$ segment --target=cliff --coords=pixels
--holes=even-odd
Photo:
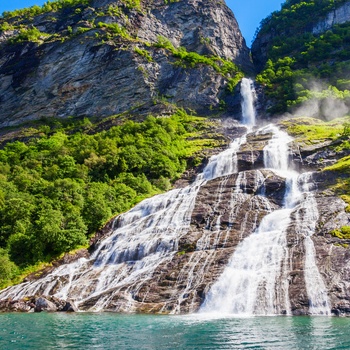
[[[334,9],[330,12],[321,20],[316,24],[314,25],[313,26],[312,30],[313,34],[319,34],[323,33],[337,25],[343,24],[350,21],[350,2],[346,2],[348,3],[343,4],[339,7]]]
[[[223,2],[190,0],[165,2],[161,0],[135,2],[95,0],[89,1],[62,2],[59,8],[53,4],[38,8],[4,14],[0,21],[0,80],[1,110],[0,127],[19,125],[30,121],[53,117],[59,118],[76,117],[104,117],[134,110],[136,115],[146,115],[152,112],[157,101],[165,101],[203,114],[220,113],[220,101],[228,96],[241,77],[240,70],[252,70],[249,52],[233,14]]]

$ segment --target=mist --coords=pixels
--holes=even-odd
[[[335,88],[330,88],[321,82],[317,81],[311,81],[305,86],[309,91],[311,98],[304,102],[293,110],[292,114],[297,117],[308,117],[319,118],[328,121],[338,118],[346,116],[350,111],[350,97],[345,98],[341,98],[336,95],[342,94],[342,91],[339,91]]]

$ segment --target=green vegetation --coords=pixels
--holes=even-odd
[[[274,114],[284,112],[307,100],[314,98],[321,100],[329,97],[330,93],[337,98],[345,100],[350,97],[350,60],[350,24],[337,25],[321,35],[312,34],[310,30],[310,17],[314,24],[331,10],[345,2],[346,1],[320,0],[313,0],[307,1],[286,1],[281,11],[275,12],[261,23],[261,33],[267,33],[272,30],[276,34],[270,44],[268,54],[269,59],[263,71],[258,75],[257,80],[266,87],[267,94],[275,103],[269,111]],[[325,86],[321,87],[315,87],[314,81],[322,81]]]
[[[208,134],[211,124],[200,118],[188,116],[184,111],[180,110],[170,117],[155,118],[151,116],[141,123],[119,120],[120,126],[112,126],[109,130],[93,133],[94,127],[91,123],[81,123],[81,130],[69,133],[63,129],[52,131],[48,125],[36,129],[32,127],[30,133],[36,136],[25,143],[17,141],[7,143],[0,152],[0,258],[2,262],[0,272],[0,285],[6,284],[30,265],[43,261],[47,262],[65,252],[87,244],[89,237],[115,215],[129,209],[142,199],[169,189],[172,183],[187,167],[186,159],[203,149],[215,145],[215,140],[200,137],[202,133]]]
[[[5,21],[1,23],[0,26],[0,31],[4,31],[13,30],[14,28],[14,26]]]
[[[27,29],[25,28],[21,29],[18,35],[9,39],[9,42],[13,44],[15,43],[30,42],[41,42],[50,37],[50,34],[44,33],[39,31],[36,27],[31,27],[33,28]]]
[[[121,8],[115,4],[111,4],[111,6],[110,4],[107,11],[107,15],[119,17],[123,14],[123,12]],[[104,15],[104,13],[101,14]]]
[[[134,50],[136,53],[143,57],[145,57],[148,62],[152,62],[153,60],[152,56],[150,54],[147,50],[141,49],[137,47],[135,47]]]
[[[325,170],[336,171],[343,173],[350,174],[350,156],[348,156],[343,158],[333,165],[326,168]]]
[[[122,0],[122,1],[127,8],[129,9],[133,9],[140,10],[141,8],[141,0]]]
[[[338,151],[344,148],[348,148],[348,124],[350,120],[350,117],[338,118],[328,122],[313,118],[301,117],[303,118],[293,118],[281,123],[287,127],[288,133],[294,136],[299,143],[312,144],[317,143],[321,143],[325,141],[333,141],[338,140],[339,142],[335,143],[334,148]]]
[[[10,260],[8,253],[6,250],[0,248],[0,288],[2,288],[6,286],[6,282],[9,281],[13,280],[17,275],[19,271],[18,267]]]
[[[341,239],[350,239],[350,226],[344,226],[339,229],[331,231],[331,233],[332,235]]]
[[[121,37],[128,40],[133,40],[133,38],[131,37],[126,29],[122,27],[117,23],[113,23],[109,24],[101,22],[99,22],[97,26],[100,28],[104,29],[105,33],[104,40],[109,40],[115,37]]]
[[[159,36],[155,47],[167,49],[178,61],[177,64],[182,67],[187,68],[193,68],[198,65],[206,65],[211,67],[217,72],[228,79],[228,89],[232,92],[234,88],[240,81],[244,75],[237,66],[237,65],[232,62],[217,56],[207,56],[201,55],[195,52],[187,52],[186,48],[183,47],[175,48],[171,42],[166,37]]]

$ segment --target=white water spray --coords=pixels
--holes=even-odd
[[[243,78],[241,82],[241,92],[242,100],[241,98],[242,116],[242,123],[250,128],[254,127],[256,123],[256,114],[255,109],[256,95],[254,87],[254,83],[251,79]]]

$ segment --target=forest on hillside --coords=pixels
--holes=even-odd
[[[273,13],[261,22],[259,36],[273,32],[273,38],[268,47],[267,61],[264,68],[257,77],[257,81],[265,86],[266,95],[274,101],[268,112],[272,114],[280,114],[287,111],[291,111],[304,102],[314,98],[321,100],[328,99],[335,99],[342,100],[350,106],[350,23],[336,25],[322,34],[314,34],[311,27],[324,18],[328,13],[346,2],[342,0],[337,1],[331,0],[311,1],[287,1],[282,5],[282,9]]]
[[[90,237],[109,220],[114,216],[129,209],[143,199],[171,188],[171,184],[190,166],[199,165],[203,157],[199,152],[202,148],[216,146],[220,141],[210,138],[209,123],[203,119],[189,116],[181,110],[169,117],[158,118],[150,116],[142,122],[121,119],[118,126],[114,126],[106,130],[100,130],[88,120],[60,122],[51,120],[52,128],[47,123],[26,130],[28,141],[7,142],[0,152],[0,250],[1,254],[0,277],[0,285],[4,285],[25,271],[30,266],[42,262],[49,262],[63,253],[87,245]]]

